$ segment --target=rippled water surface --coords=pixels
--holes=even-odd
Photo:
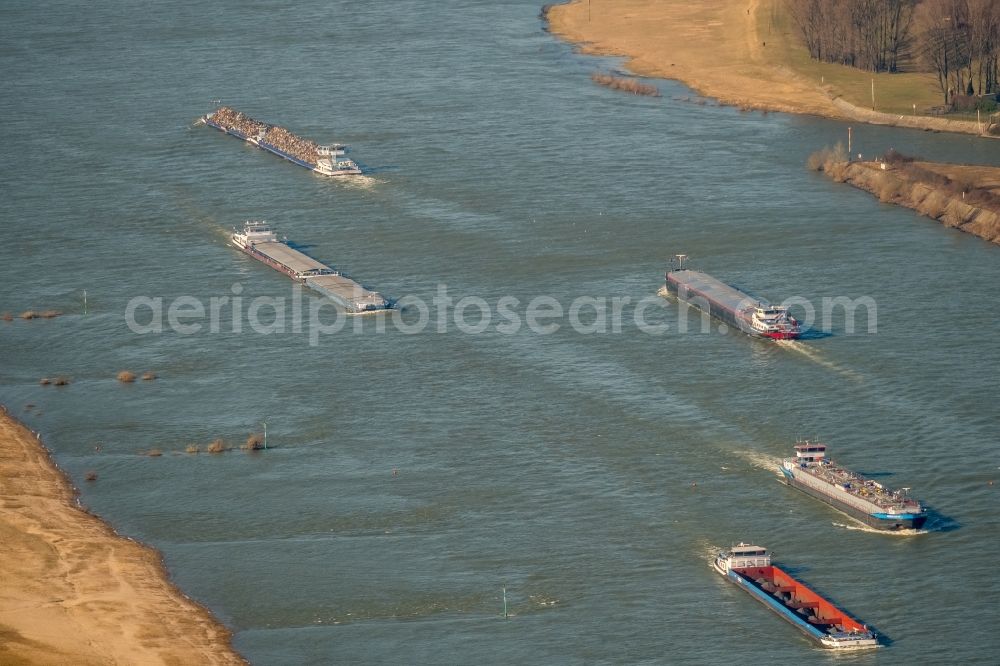
[[[836,663],[988,663],[998,653],[996,549],[1000,536],[997,392],[999,248],[805,170],[806,155],[847,135],[844,123],[691,104],[684,86],[661,82],[662,98],[633,97],[592,85],[588,73],[615,63],[581,56],[543,31],[534,2],[304,2],[6,3],[0,10],[6,160],[0,165],[2,311],[57,308],[68,314],[53,320],[0,322],[0,400],[42,434],[82,491],[82,501],[121,531],[160,548],[176,582],[234,629],[236,647],[255,663],[678,663],[835,661],[709,570],[711,552],[741,538],[774,548],[780,562],[886,635],[886,648]],[[454,297],[553,297],[566,306],[579,296],[641,298],[656,293],[669,255],[685,251],[699,268],[772,299],[871,296],[877,303],[877,334],[847,334],[844,320],[806,341],[775,345],[731,334],[677,334],[677,308],[648,310],[650,321],[672,325],[668,335],[649,335],[628,322],[618,334],[536,333],[377,332],[370,317],[312,346],[305,332],[134,335],[123,320],[129,298],[227,295],[289,297],[290,281],[226,246],[226,230],[250,217],[268,219],[294,242],[390,296],[432,298],[443,283]],[[930,533],[901,538],[860,531],[842,515],[777,483],[773,465],[801,436],[823,437],[843,463],[912,490],[935,510]],[[345,141],[372,176],[360,184],[330,182],[193,122],[218,100],[317,140]],[[998,145],[969,137],[855,126],[857,150],[873,153],[891,147],[937,159],[1000,164]],[[183,447],[221,437],[237,444],[266,419],[270,451],[187,456]],[[113,378],[122,367],[159,373],[154,383],[120,384]],[[39,386],[40,376],[72,376],[66,388]],[[98,483],[82,484],[87,469],[99,472]],[[504,585],[512,618],[502,620]]]

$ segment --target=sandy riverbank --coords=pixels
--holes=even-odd
[[[822,85],[819,72],[833,73],[825,63],[808,74],[796,70],[791,53],[799,50],[786,30],[775,28],[779,0],[720,0],[706,3],[677,0],[573,0],[567,4],[552,5],[546,12],[551,33],[578,45],[585,54],[626,56],[628,69],[638,75],[679,80],[703,95],[717,99],[723,103],[746,108],[806,114],[870,123],[979,134],[981,128],[974,122],[875,111],[854,105],[829,85]],[[899,75],[879,74],[875,78],[896,76],[883,80],[900,82]]]
[[[5,665],[38,664],[194,664],[205,665],[246,663],[230,646],[230,633],[203,608],[188,599],[168,580],[156,551],[115,534],[103,521],[77,507],[74,489],[30,430],[0,411],[0,627],[0,663]]]

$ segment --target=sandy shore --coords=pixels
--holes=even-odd
[[[550,32],[575,44],[586,54],[626,56],[628,69],[638,75],[679,80],[703,95],[717,99],[723,103],[746,108],[816,115],[854,121],[976,134],[981,131],[977,123],[873,111],[855,106],[815,79],[798,72],[789,65],[789,36],[773,28],[779,0],[716,0],[712,2],[692,2],[684,0],[573,0],[567,4],[553,5],[547,11]]]
[[[74,490],[33,433],[4,412],[0,414],[0,661],[5,666],[25,664],[194,664],[205,665],[246,663],[230,646],[230,633],[203,608],[186,598],[168,579],[156,551],[115,534],[104,522],[76,506]]]

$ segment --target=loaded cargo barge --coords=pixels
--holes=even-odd
[[[346,146],[339,144],[321,146],[311,141],[297,136],[283,128],[259,121],[229,107],[222,107],[200,119],[207,125],[241,140],[321,175],[338,177],[363,174],[356,163],[349,159],[337,159],[345,153]]]
[[[798,339],[801,335],[802,329],[798,321],[789,314],[786,307],[773,305],[762,299],[753,297],[704,273],[681,268],[685,255],[678,255],[678,268],[665,273],[665,291],[681,301],[698,308],[727,324],[752,336],[783,340]]]
[[[373,312],[391,309],[392,303],[376,292],[370,291],[350,278],[301,252],[292,248],[278,238],[265,222],[247,221],[242,231],[234,231],[231,237],[232,243],[243,252],[292,278],[333,301],[347,311],[353,313]]]
[[[907,496],[908,487],[897,491],[842,467],[826,457],[827,448],[825,444],[805,441],[795,445],[796,457],[783,460],[781,471],[787,484],[829,504],[838,510],[875,529],[893,531],[922,528],[927,519],[927,513],[921,503]]]
[[[771,553],[762,547],[744,543],[740,543],[729,551],[719,553],[713,563],[713,568],[719,573],[826,648],[837,650],[850,650],[874,648],[879,646],[877,634],[771,562]]]

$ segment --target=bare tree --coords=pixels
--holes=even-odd
[[[818,60],[852,66],[871,71],[899,72],[903,63],[915,63],[936,74],[946,104],[951,103],[956,95],[973,94],[986,95],[1000,90],[998,75],[998,56],[1000,52],[1000,0],[801,0],[786,0],[787,9],[810,56]]]
[[[954,28],[951,13],[945,2],[923,2],[917,10],[917,28],[919,35],[921,61],[936,75],[946,105],[950,102],[951,94],[949,77],[957,59],[953,46],[954,40],[951,34]]]
[[[996,85],[996,70],[998,43],[1000,36],[1000,0],[967,0],[967,14],[968,40],[970,56],[970,80],[975,79],[977,94],[982,95],[992,93]],[[975,68],[974,77],[971,67],[974,62]]]
[[[789,11],[811,56],[816,59],[854,66],[873,71],[897,71],[902,50],[907,44],[916,0],[842,0],[838,2],[819,0],[788,0]]]

